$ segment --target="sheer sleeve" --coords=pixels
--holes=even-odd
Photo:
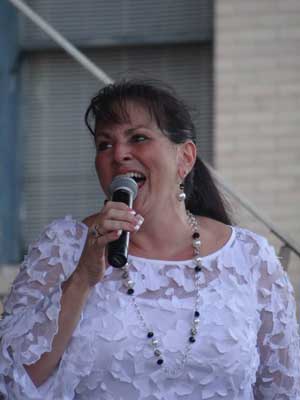
[[[38,241],[31,245],[22,265],[20,271],[13,284],[11,291],[4,304],[4,317],[0,324],[0,399],[37,399],[44,398],[32,382],[24,369],[23,364],[31,364],[37,361],[43,353],[51,350],[52,340],[58,329],[58,317],[60,309],[61,287],[62,282],[68,278],[74,270],[81,254],[86,235],[86,226],[74,221],[69,216],[64,219],[55,221],[45,229]]]
[[[293,295],[293,290],[288,278],[276,256],[273,248],[265,242],[261,252],[261,257],[256,272],[258,296],[261,323],[258,336],[258,348],[260,356],[260,366],[257,375],[257,379],[254,393],[256,400],[300,400],[300,360],[298,324],[296,318],[296,307]]]

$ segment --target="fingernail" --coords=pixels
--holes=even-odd
[[[136,211],[132,210],[131,209],[130,214],[135,215],[136,215]]]
[[[137,216],[138,221],[136,225],[135,224],[135,229],[136,231],[139,230],[144,221],[144,218],[140,215]]]
[[[117,233],[118,237],[119,236],[122,234],[122,230],[118,230]]]
[[[138,224],[140,224],[140,225],[144,222],[144,218],[140,215],[139,214],[135,217],[138,219]]]

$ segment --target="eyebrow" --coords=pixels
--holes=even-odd
[[[150,128],[148,126],[142,124],[129,128],[125,131],[125,135],[128,136],[134,132],[134,131],[142,128],[145,129],[149,130]],[[97,132],[97,137],[102,136],[100,137],[110,138],[111,135],[110,134],[108,131],[101,130]]]

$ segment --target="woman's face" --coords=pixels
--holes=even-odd
[[[100,183],[105,193],[107,194],[109,186],[115,176],[120,175],[135,173],[139,189],[138,194],[134,203],[134,209],[142,215],[144,215],[154,207],[165,205],[167,208],[176,203],[176,194],[178,189],[180,160],[179,153],[180,146],[173,143],[164,135],[158,127],[155,121],[143,107],[133,103],[128,103],[127,108],[130,122],[101,126],[96,126],[96,155],[95,164]]]

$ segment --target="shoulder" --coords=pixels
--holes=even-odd
[[[278,258],[274,247],[267,238],[259,234],[248,229],[237,226],[235,226],[236,246],[255,263],[261,267],[262,263],[272,265],[277,268],[279,267],[282,268]],[[269,266],[269,272],[271,272],[271,266]]]
[[[42,231],[37,241],[42,241],[46,239],[53,242],[58,241],[61,239],[69,241],[65,239],[79,239],[85,235],[87,228],[85,224],[73,218],[69,215],[65,216],[65,217],[54,220],[45,227]]]
[[[256,233],[248,229],[238,226],[230,226],[225,224],[221,222],[210,218],[197,216],[197,219],[199,224],[208,234],[212,239],[218,242],[224,242],[228,241],[231,236],[233,231],[235,235],[238,242],[245,244],[251,245],[255,245],[260,248],[265,248],[270,246],[267,239],[263,236]]]
[[[229,241],[232,235],[232,228],[225,224],[207,217],[197,216],[196,218],[199,225],[203,256],[212,253],[219,250],[223,248],[225,244]]]
[[[270,263],[274,266],[280,264],[274,248],[265,237],[248,229],[238,226],[229,226],[217,221],[208,218],[200,217],[199,222],[200,226],[202,225],[204,236],[206,235],[207,241],[216,247],[216,249],[221,249],[228,243],[230,243],[230,248],[232,249],[231,256],[238,257],[240,262],[250,268],[263,262]]]
[[[240,227],[236,227],[236,240],[238,248],[240,248],[243,253],[245,258],[250,259],[252,275],[259,287],[262,287],[265,295],[265,289],[271,290],[273,284],[274,288],[279,287],[292,293],[293,289],[288,276],[282,265],[274,247],[268,240],[267,238],[249,230]]]
[[[46,268],[49,268],[60,263],[64,266],[64,269],[69,271],[73,270],[73,264],[77,262],[81,254],[87,235],[87,226],[81,222],[72,218],[71,216],[66,216],[66,217],[54,220],[44,228],[38,238],[29,245],[27,254],[25,257],[22,265],[28,270],[34,271],[37,267],[42,265]]]
[[[269,242],[267,238],[259,234],[248,229],[237,226],[235,226],[236,240],[239,245],[244,248],[254,256],[258,256],[260,258],[264,260],[272,259],[278,261],[275,250],[274,246]]]
[[[76,267],[86,240],[87,228],[83,223],[74,219],[70,216],[54,220],[43,229],[38,238],[29,245],[27,252],[21,265],[20,270],[12,286],[12,298],[8,301],[13,301],[15,294],[19,291],[24,294],[23,287],[29,287],[33,284],[42,291],[52,286],[60,284],[72,274]]]
[[[206,232],[215,238],[219,240],[221,239],[225,239],[229,237],[231,233],[231,227],[221,222],[207,217],[197,216],[196,218],[199,224],[200,228],[202,227]]]

